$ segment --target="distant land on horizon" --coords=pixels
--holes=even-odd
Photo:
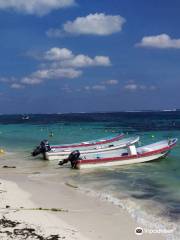
[[[37,115],[58,115],[79,114],[105,114],[126,113],[143,113],[148,112],[146,113],[155,112],[180,112],[180,109],[166,109],[152,110],[154,109],[148,110],[145,109],[141,110],[129,110],[113,111],[102,111],[86,112],[65,112],[59,113],[61,112],[49,113],[19,113],[13,114],[15,113],[9,113],[3,114],[5,113],[0,113],[0,116],[12,115],[16,116],[16,115],[20,116]]]

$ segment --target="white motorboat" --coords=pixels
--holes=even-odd
[[[85,154],[85,153],[81,154],[81,152],[77,151],[72,152],[67,159],[61,160],[59,161],[59,165],[63,165],[65,163],[70,162],[73,169],[74,168],[80,169],[89,168],[106,167],[123,165],[140,163],[152,161],[165,157],[169,152],[176,144],[178,140],[177,138],[172,138],[174,139],[168,139],[151,144],[144,146],[135,148],[137,147],[133,144],[134,145],[128,145],[127,148],[123,149],[113,150],[104,152],[90,153]]]
[[[69,154],[73,151],[77,149],[88,150],[96,148],[106,148],[111,145],[112,145],[120,140],[124,137],[124,134],[120,134],[116,136],[98,140],[89,141],[77,143],[62,145],[50,145],[48,141],[46,140],[41,141],[40,145],[35,148],[32,153],[33,156],[36,156],[40,154],[43,154],[44,159],[48,159],[48,157],[46,155],[47,152],[54,152],[52,153],[58,152],[67,151],[67,154]]]
[[[82,153],[80,154],[86,154],[102,152],[106,152],[123,148],[128,147],[126,146],[134,144],[139,141],[139,137],[137,135],[136,137],[132,137],[121,139],[118,140],[113,142],[99,145],[94,145],[90,147],[91,146],[84,148],[86,147],[76,147],[64,149],[55,149],[51,148],[51,150],[44,153],[44,159],[49,160],[60,160],[68,157],[72,151],[78,150]]]

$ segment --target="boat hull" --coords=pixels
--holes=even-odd
[[[136,164],[146,162],[154,161],[162,158],[167,156],[167,155],[169,151],[165,151],[160,153],[148,156],[141,157],[135,156],[131,158],[127,159],[126,158],[124,159],[121,158],[120,160],[105,161],[101,160],[98,161],[93,163],[86,163],[85,161],[81,163],[82,162],[78,162],[76,166],[77,169],[88,169],[93,168],[108,167],[119,166],[131,164]]]
[[[84,149],[85,148],[79,149],[78,148],[75,150],[79,150],[81,154],[85,154],[94,153],[102,152],[104,153],[110,151],[117,150],[126,147],[127,145],[134,144],[139,141],[139,137],[132,137],[134,138],[129,138],[117,141],[110,145],[110,146],[106,144],[106,145],[100,147],[96,147]],[[58,151],[52,152],[54,151],[46,152],[44,158],[47,160],[62,160],[68,157],[74,149],[69,149],[62,151]]]
[[[126,150],[116,151],[114,154],[113,151],[109,154],[101,154],[94,156],[91,154],[82,156],[82,158],[77,160],[75,165],[73,166],[78,169],[88,168],[107,167],[124,165],[141,163],[146,162],[157,160],[166,156],[177,143],[178,139],[174,138],[175,139],[168,139],[151,144],[141,147],[139,147],[135,150],[137,151],[129,152],[132,146],[128,146],[129,150],[125,151]],[[135,147],[134,145],[133,150]]]

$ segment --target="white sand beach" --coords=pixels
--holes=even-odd
[[[79,240],[99,240],[97,239],[107,240],[111,239],[114,240],[125,239],[134,240],[138,239],[149,240],[156,240],[165,239],[165,237],[158,234],[151,234],[145,233],[138,236],[135,234],[135,230],[139,225],[125,210],[108,202],[103,202],[94,197],[88,196],[79,191],[77,187],[62,181],[62,182],[54,181],[54,176],[50,174],[30,174],[19,172],[15,169],[1,169],[0,192],[0,217],[1,221],[0,232],[0,239],[23,239],[24,235],[28,239],[36,239],[35,236],[42,236],[38,239],[54,240],[58,239]],[[14,222],[15,226],[8,225],[8,220]]]

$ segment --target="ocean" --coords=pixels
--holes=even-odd
[[[32,114],[28,120],[23,120],[21,115],[0,115],[0,149],[5,150],[5,155],[0,156],[1,165],[10,164],[18,165],[25,169],[42,171],[53,174],[58,174],[65,179],[79,186],[81,190],[87,194],[94,195],[100,198],[104,201],[109,201],[124,208],[138,221],[139,225],[143,224],[151,229],[161,229],[168,230],[167,239],[180,239],[180,141],[166,159],[158,161],[134,165],[124,166],[113,168],[104,168],[92,170],[73,171],[66,167],[61,167],[57,166],[57,162],[44,162],[41,158],[31,158],[31,151],[39,144],[42,139],[48,139],[51,144],[63,144],[84,141],[112,136],[123,132],[129,136],[139,135],[141,139],[140,144],[144,144],[149,143],[170,137],[176,137],[180,139],[180,111],[156,112],[130,112],[108,113],[81,113],[34,115]]]

